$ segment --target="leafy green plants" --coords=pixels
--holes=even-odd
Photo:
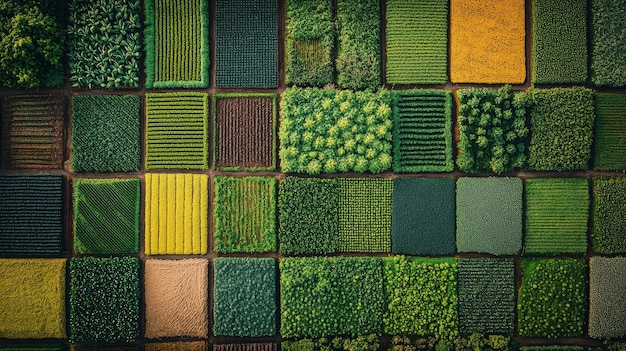
[[[195,92],[176,92],[172,93],[146,93],[146,169],[208,169],[208,120],[209,108],[208,94]]]
[[[278,85],[278,0],[231,0],[217,2],[216,17],[216,85],[220,87],[274,87]]]
[[[486,335],[478,333],[473,333],[467,337],[458,337],[453,340],[443,339],[438,339],[432,336],[425,337],[423,336],[413,339],[407,336],[393,336],[391,340],[391,346],[387,351],[478,351],[510,351],[514,349],[511,338],[501,335]]]
[[[306,339],[291,341],[283,341],[281,344],[281,350],[288,351],[372,351],[379,351],[381,346],[378,336],[375,334],[370,334],[368,335],[362,335],[355,338],[350,338],[337,336],[332,338]]]
[[[124,96],[110,95],[85,95],[72,97],[72,166],[76,172],[124,172],[139,171],[141,154],[140,141],[140,96],[128,95]]]
[[[626,0],[590,0],[591,4],[591,21],[590,25],[591,29],[591,59],[590,74],[592,83],[597,86],[626,87],[626,60],[624,60],[626,41],[626,37],[623,32],[623,19],[626,15]]]
[[[572,337],[578,337],[583,335],[583,327],[587,312],[587,266],[585,261],[580,259],[526,259],[522,261],[523,272],[522,283],[519,293],[517,309],[518,309],[518,325],[519,335],[523,337],[544,337],[549,338]]]
[[[467,334],[479,332],[484,333],[499,333],[511,335],[514,329],[515,321],[515,267],[513,259],[505,258],[469,258],[467,259],[459,259],[458,266],[458,295],[459,317],[459,331],[463,334]]]
[[[310,337],[319,337],[335,335],[349,335],[354,336],[381,332],[382,316],[384,307],[382,260],[374,257],[323,257],[301,258],[292,257],[280,259],[280,271],[281,335],[285,338]]]
[[[596,121],[594,139],[594,169],[599,170],[626,170],[626,94],[600,93],[596,93],[595,98]]]
[[[144,31],[146,88],[207,88],[209,83],[209,0],[145,0],[145,26]]]
[[[282,170],[287,173],[306,173],[310,174],[344,172],[350,171],[378,173],[391,168],[392,115],[393,95],[383,89],[375,93],[329,90],[313,88],[289,88],[283,93],[280,105],[281,119],[279,135],[280,141],[280,155]]]
[[[375,89],[381,85],[380,38],[381,28],[379,0],[338,0],[337,5],[337,32],[338,50],[336,62],[337,70],[337,83],[341,88],[350,89]]]
[[[214,216],[215,220],[215,251],[220,253],[227,252],[263,252],[276,251],[276,233],[275,222],[276,194],[276,179],[267,177],[247,177],[239,178],[218,176],[214,178],[215,184]]]
[[[611,258],[596,256],[590,259],[590,291],[589,322],[589,336],[596,338],[623,338],[626,334],[626,311],[624,308],[624,302],[626,299],[626,267],[626,257],[615,257]]]
[[[333,18],[333,2],[329,0],[286,0],[286,24],[285,33],[286,37],[285,50],[285,83],[289,85],[310,86],[322,86],[334,82],[334,70],[332,57],[334,48],[335,36]]]
[[[531,102],[526,93],[522,92],[511,92],[510,86],[506,85],[497,90],[486,88],[471,88],[459,90],[458,97],[460,105],[458,119],[460,137],[458,147],[459,154],[456,163],[462,171],[470,173],[493,172],[498,174],[509,171],[523,168],[526,163],[526,139],[528,132],[526,125],[527,110],[531,107]]]
[[[214,263],[214,324],[213,329],[215,335],[242,336],[254,337],[263,336],[273,336],[276,332],[276,264],[273,258],[215,258]]]
[[[425,258],[397,256],[383,259],[384,265],[384,285],[386,300],[386,308],[383,320],[384,332],[393,335],[433,335],[437,338],[446,339],[452,339],[458,336],[457,263],[456,258]]]
[[[581,346],[563,345],[537,345],[535,346],[523,346],[518,349],[521,351],[583,351],[586,349],[585,348]]]
[[[397,254],[420,255],[449,255],[455,252],[455,182],[452,178],[436,179],[417,178],[407,179],[399,178],[393,180],[392,213],[392,225],[391,229],[392,241],[392,252]]]
[[[592,90],[582,87],[575,87],[571,88],[533,89],[530,93],[534,105],[531,111],[531,134],[529,150],[529,169],[535,171],[552,171],[585,170],[589,168],[589,161],[591,157],[591,146],[593,137],[594,113],[594,94]]]
[[[542,0],[532,0],[532,83],[547,84],[567,83],[584,84],[587,79],[587,0],[578,0],[566,2],[555,0],[548,1]]]
[[[388,84],[445,84],[448,78],[447,69],[448,39],[448,0],[424,1],[400,0],[386,0],[386,49],[387,55],[386,80]]]
[[[69,265],[70,287],[70,343],[83,342],[87,343],[104,342],[108,343],[121,341],[130,342],[134,341],[139,335],[139,277],[140,263],[137,257],[120,257],[102,258],[86,257],[84,258],[72,258]]]
[[[287,177],[279,183],[278,198],[278,206],[280,253],[288,255],[311,254],[327,254],[337,251],[339,218],[339,185],[337,179],[326,179]]]
[[[141,46],[139,38],[141,25],[140,14],[141,0],[109,0],[96,2],[89,0],[71,0],[69,8],[69,23],[68,28],[70,79],[74,87],[99,87],[106,88],[139,87],[139,66]]]
[[[522,199],[523,187],[522,180],[518,178],[461,178],[457,181],[456,224],[457,222],[456,241],[458,252],[482,252],[496,255],[517,254],[522,247]]]
[[[394,163],[393,168],[395,172],[445,172],[452,171],[454,167],[452,156],[452,98],[450,92],[441,90],[424,90],[408,90],[396,92],[397,98],[397,110],[394,114],[393,134],[394,138]]]
[[[139,179],[75,179],[74,184],[74,248],[76,253],[105,254],[137,253],[139,249],[139,222],[140,200],[140,184]]]
[[[593,245],[595,253],[605,254],[626,253],[626,178],[614,178],[612,179],[594,179],[593,183],[594,189],[594,208],[593,212],[594,216],[593,227]]]
[[[526,179],[526,234],[524,248],[524,254],[584,253],[587,249],[587,232],[589,205],[589,193],[587,180],[579,178],[549,178],[543,179]]]

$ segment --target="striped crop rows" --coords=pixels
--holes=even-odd
[[[595,155],[594,168],[604,170],[621,170],[626,169],[626,94],[596,93],[596,116],[597,120],[595,134]]]

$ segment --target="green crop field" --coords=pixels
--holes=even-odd
[[[589,336],[596,338],[620,338],[626,335],[626,311],[623,307],[626,300],[626,267],[626,257],[604,257],[597,256],[590,258],[589,267],[590,290],[589,321]]]
[[[594,197],[593,206],[593,229],[592,233],[593,247],[595,252],[601,254],[609,254],[626,253],[626,178],[604,178],[593,180],[593,193]]]
[[[624,58],[626,43],[626,37],[623,32],[624,28],[624,24],[623,20],[626,15],[626,0],[589,0],[591,3],[591,17],[590,30],[591,34],[590,53],[591,60],[590,73],[592,83],[598,86],[621,87],[626,87],[626,61]]]
[[[626,170],[626,94],[600,93],[596,93],[595,98],[595,105],[596,119],[594,141],[594,169],[601,170]]]

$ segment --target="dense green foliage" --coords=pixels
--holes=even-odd
[[[339,192],[338,211],[339,215],[338,228],[338,248],[340,252],[391,252],[391,226],[393,181],[389,179],[373,178],[338,178]]]
[[[524,248],[525,254],[585,253],[587,249],[587,233],[589,209],[589,192],[587,179],[578,178],[551,178],[541,179],[526,179],[526,209],[525,216],[526,234]]]
[[[74,179],[74,208],[73,216],[74,220],[74,249],[76,253],[85,254],[120,254],[137,253],[139,249],[139,229],[140,193],[140,179]]]
[[[595,98],[596,121],[594,139],[594,169],[599,170],[626,170],[626,94],[600,93],[596,93]]]
[[[72,97],[72,166],[76,172],[126,172],[139,171],[141,155],[140,139],[140,104],[140,97],[132,95],[121,96],[113,95],[84,95]]]
[[[333,2],[329,0],[286,0],[286,23],[285,34],[286,38],[285,49],[285,81],[286,85],[313,86],[322,86],[334,82],[334,67],[332,58],[335,40],[333,12]]]
[[[381,83],[381,73],[380,44],[381,27],[379,0],[337,0],[337,32],[338,49],[336,62],[337,74],[337,83],[339,87],[347,89],[356,89],[377,88]]]
[[[63,0],[3,0],[0,7],[0,86],[24,88],[55,87],[63,84],[64,78],[63,60],[64,54],[65,36],[61,18],[64,14]]]
[[[435,179],[418,178],[412,179],[405,179],[399,178],[393,180],[392,211],[392,225],[391,229],[392,241],[392,252],[397,254],[418,255],[452,255],[455,250],[455,182],[453,178]]]
[[[218,176],[214,178],[215,184],[214,214],[215,228],[213,235],[215,239],[214,251],[222,253],[229,252],[267,252],[276,251],[276,230],[275,226],[276,190],[276,179],[268,177],[247,177],[239,178]]]
[[[626,34],[624,31],[624,18],[626,18],[626,0],[591,0],[591,64],[590,71],[591,81],[597,86],[626,87]]]
[[[438,339],[432,336],[424,337],[418,337],[414,340],[406,336],[395,336],[391,338],[391,346],[387,351],[478,351],[510,351],[515,349],[510,337],[499,335],[485,335],[477,333],[473,333],[467,337],[458,337],[453,340],[443,339]]]
[[[458,118],[460,137],[458,145],[459,153],[456,163],[462,171],[470,173],[493,172],[498,174],[509,171],[523,168],[526,163],[526,139],[528,132],[526,125],[527,110],[531,107],[531,102],[526,93],[522,92],[511,92],[510,86],[506,85],[496,90],[487,88],[471,88],[458,90],[458,98],[460,104]]]
[[[592,90],[582,87],[575,87],[571,88],[532,89],[530,93],[534,105],[531,111],[531,134],[529,150],[529,169],[535,171],[552,171],[585,170],[589,168],[589,161],[591,157],[591,148],[593,136],[594,115],[594,94]]]
[[[431,335],[443,339],[453,339],[459,335],[458,327],[457,298],[457,263],[456,258],[410,258],[402,256],[396,256],[384,259],[384,286],[386,297],[386,308],[383,320],[385,333],[396,335]]]
[[[103,1],[81,0],[71,0],[69,12],[68,39],[69,52],[68,57],[70,69],[70,80],[74,87],[101,87],[106,88],[139,87],[139,66],[141,46],[139,39],[141,23],[140,18],[141,0],[107,0]]]
[[[280,253],[288,255],[311,254],[327,254],[337,251],[338,241],[338,229],[339,187],[337,179],[325,179],[288,177],[280,182],[278,196]]]
[[[626,253],[626,178],[615,178],[613,179],[594,179],[593,186],[594,184],[594,208],[593,212],[594,216],[593,227],[593,245],[595,253],[605,254]]]
[[[276,264],[273,258],[215,258],[214,263],[214,306],[213,310],[214,322],[213,331],[214,335],[241,336],[255,337],[260,336],[273,336],[276,332]]]
[[[558,0],[532,0],[532,82],[542,84],[572,83],[583,84],[587,81],[587,0],[562,1]]]
[[[313,88],[290,88],[283,93],[280,105],[281,119],[279,134],[281,167],[284,173],[306,173],[310,174],[344,172],[350,171],[378,173],[391,168],[392,116],[393,95],[383,89],[375,93],[367,92],[354,92],[346,90],[328,90]]]
[[[69,269],[70,283],[70,343],[83,342],[87,343],[104,342],[110,343],[119,341],[132,342],[139,336],[139,303],[140,285],[139,280],[140,260],[135,257],[120,257],[102,258],[87,257],[70,259]]]
[[[383,276],[382,259],[373,257],[329,257],[295,258],[280,259],[281,336],[285,338],[308,337],[318,337],[336,335],[348,335],[355,336],[381,332],[382,318],[384,307]]]
[[[538,345],[534,346],[524,346],[519,348],[519,351],[583,351],[586,349],[582,346],[564,345]]]
[[[452,171],[454,167],[452,155],[452,97],[450,91],[421,89],[423,90],[411,90],[397,91],[397,110],[394,114],[393,139],[394,147],[394,163],[393,168],[395,172],[445,172]]]
[[[626,301],[626,268],[626,257],[616,257],[610,258],[595,256],[590,259],[590,291],[589,322],[589,336],[596,338],[623,338],[626,334],[626,310],[624,307],[624,301]]]
[[[304,339],[293,341],[283,341],[281,344],[281,350],[286,351],[379,351],[381,345],[378,336],[375,334],[370,334],[352,338],[336,336],[332,338]]]
[[[517,254],[522,247],[522,201],[523,185],[521,179],[504,177],[475,178],[461,178],[457,181],[456,222],[456,243],[459,252],[479,252],[497,255]]]
[[[519,291],[518,304],[518,329],[520,337],[544,337],[548,338],[575,337],[584,336],[583,326],[586,319],[587,309],[587,266],[585,261],[581,259],[524,259],[522,263],[523,271],[522,284]]]
[[[447,69],[448,43],[448,0],[417,1],[413,0],[386,0],[386,9],[386,76],[388,84],[445,84],[448,78]]]
[[[468,259],[460,259],[458,263],[458,293],[459,315],[459,331],[463,334],[467,334],[479,332],[484,333],[499,333],[511,335],[514,329],[515,321],[515,265],[513,259],[505,258],[470,258]]]

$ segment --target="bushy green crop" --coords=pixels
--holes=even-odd
[[[596,93],[595,98],[595,106],[596,118],[594,140],[594,169],[599,170],[613,170],[622,171],[626,169],[626,94],[608,93]]]
[[[357,336],[356,338],[350,338],[337,336],[332,338],[304,339],[293,341],[283,341],[280,348],[284,351],[379,351],[381,344],[377,335],[375,334]]]
[[[612,179],[594,179],[594,207],[593,244],[594,252],[604,254],[626,253],[626,178],[616,178]]]
[[[591,65],[590,69],[591,81],[597,86],[601,86],[622,87],[626,86],[626,60],[624,59],[626,54],[626,35],[624,32],[624,18],[626,18],[626,0],[591,0]]]
[[[511,92],[510,86],[506,85],[499,89],[477,88],[462,89],[457,92],[460,105],[458,119],[460,137],[458,145],[459,153],[456,163],[462,171],[469,173],[493,172],[498,174],[509,171],[523,168],[526,163],[526,148],[525,144],[528,131],[526,124],[527,112],[532,103],[525,92]]]
[[[611,258],[596,256],[590,259],[590,295],[589,318],[589,336],[596,338],[623,338],[626,334],[626,310],[624,307],[624,301],[626,301],[626,269],[626,257],[615,257]]]
[[[313,88],[290,88],[283,93],[280,105],[281,119],[279,135],[280,141],[280,155],[282,170],[286,173],[306,173],[310,174],[344,172],[350,171],[378,173],[391,168],[392,115],[393,95],[383,89],[375,93],[367,92],[355,92],[344,90],[328,90]]]
[[[438,339],[432,336],[425,337],[419,336],[413,340],[407,336],[394,336],[391,340],[391,346],[387,351],[481,351],[510,351],[514,349],[510,338],[502,335],[486,335],[478,333],[474,333],[466,337],[458,337],[453,340],[443,339]]]

